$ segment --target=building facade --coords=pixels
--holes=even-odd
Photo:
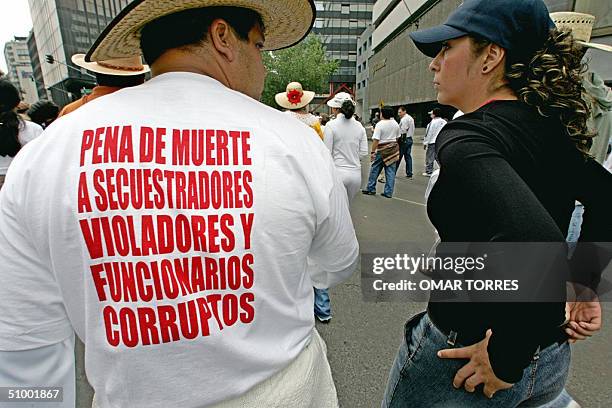
[[[340,91],[346,91],[354,95],[356,86],[357,60],[357,42],[359,37],[371,21],[374,0],[329,0],[327,1],[315,1],[316,11],[316,17],[312,32],[319,36],[326,50],[327,57],[340,61],[339,69],[330,77],[330,95]]]
[[[428,67],[431,59],[420,53],[409,38],[408,33],[441,24],[447,19],[448,15],[461,4],[463,0],[379,0],[374,4],[373,14],[374,30],[372,36],[372,46],[374,54],[370,59],[369,69],[368,106],[370,112],[377,108],[380,102],[393,106],[406,105],[410,114],[414,117],[417,126],[423,126],[429,120],[427,112],[436,105],[436,94],[432,85],[433,76]],[[596,0],[544,0],[551,12],[560,11],[574,11],[588,13],[597,17],[591,40],[612,45],[612,3]],[[609,85],[612,81],[612,68],[609,53],[601,51],[590,50],[587,54],[589,65],[594,71],[601,75]]]
[[[35,103],[38,99],[36,87],[34,82],[32,66],[30,60],[30,56],[28,51],[27,38],[15,36],[13,40],[6,43],[4,49],[4,54],[8,70],[7,77],[17,88],[20,94],[21,100],[29,104]]]
[[[357,51],[356,88],[355,99],[357,104],[356,109],[357,114],[366,121],[369,119],[368,98],[367,90],[369,79],[369,60],[373,53],[372,50],[372,43],[373,25],[370,23],[358,39],[357,46]]]
[[[33,71],[33,80],[35,84],[37,90],[37,94],[39,99],[51,99],[47,92],[44,85],[44,78],[43,80],[41,61],[40,59],[33,30],[31,30],[28,36],[27,41],[28,50]]]
[[[414,118],[417,127],[423,127],[429,120],[428,111],[437,105],[435,92],[432,83],[433,76],[428,68],[431,59],[420,53],[408,36],[409,32],[434,26],[443,23],[447,17],[463,0],[379,0],[375,5],[373,14],[374,28],[372,45],[374,54],[370,60],[369,72],[368,101],[370,113],[381,104],[395,107],[405,105],[410,115]]]
[[[49,90],[52,98],[55,102],[62,106],[79,97],[84,88],[91,88],[94,84],[92,77],[82,70],[72,65],[70,61],[73,54],[86,52],[106,25],[128,4],[131,0],[28,0],[33,24],[33,31],[40,63],[44,87]],[[48,63],[46,58],[50,55],[54,58],[55,63]]]

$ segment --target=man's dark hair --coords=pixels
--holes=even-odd
[[[386,106],[382,108],[381,114],[382,118],[386,119],[390,119],[394,117],[394,111],[392,107]]]
[[[103,86],[116,87],[123,88],[135,86],[143,84],[145,80],[145,74],[133,75],[126,76],[114,75],[103,74],[99,73],[95,73],[96,79],[97,84]]]
[[[17,154],[21,147],[18,137],[19,132],[22,121],[14,110],[18,105],[20,101],[20,97],[19,92],[15,86],[9,81],[4,79],[0,79],[0,156],[6,156],[13,157]]]
[[[401,111],[407,112],[407,111],[406,107],[402,105],[401,107],[400,105],[398,109],[403,110]]]
[[[439,108],[435,108],[432,110],[432,114],[436,117],[441,117],[442,115],[442,110]]]
[[[165,52],[170,49],[197,45],[206,40],[209,27],[214,20],[219,18],[227,21],[241,40],[248,41],[248,35],[251,30],[258,25],[264,32],[264,25],[260,15],[256,12],[250,9],[235,7],[207,7],[203,8],[189,9],[162,17],[149,23],[142,29],[140,41],[144,58],[147,64],[151,65]]]
[[[50,101],[46,100],[40,100],[32,105],[28,111],[27,110],[27,114],[30,118],[32,122],[36,123],[44,128],[50,123],[55,120],[58,116],[60,110],[58,106],[54,103]]]

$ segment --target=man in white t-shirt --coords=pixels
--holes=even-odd
[[[413,139],[415,128],[414,119],[407,113],[405,105],[398,108],[398,114],[400,117],[400,137],[399,141],[400,151],[400,157],[396,167],[396,173],[402,159],[404,157],[406,169],[406,176],[408,179],[412,179],[413,173],[411,152],[413,143]]]
[[[432,120],[428,125],[426,129],[426,134],[423,143],[424,147],[426,150],[426,166],[424,174],[422,175],[430,177],[433,173],[435,160],[436,160],[435,145],[437,137],[440,131],[447,122],[441,116],[441,108],[435,108],[429,112]]]
[[[327,149],[306,125],[258,102],[266,75],[260,51],[291,46],[309,33],[313,12],[310,1],[274,2],[243,2],[245,8],[225,7],[201,8],[213,2],[145,0],[131,3],[106,29],[85,57],[92,62],[142,53],[154,76],[148,83],[98,98],[50,125],[44,136],[28,144],[13,162],[0,198],[0,309],[0,386],[69,386],[74,383],[73,330],[84,341],[87,377],[95,392],[95,406],[102,408],[246,406],[338,407],[337,398],[322,339],[314,329],[312,287],[328,288],[351,276],[358,262],[358,246],[349,212],[348,199]],[[74,395],[64,395],[64,407],[74,407]],[[309,261],[320,267],[308,268]]]
[[[384,107],[380,110],[382,119],[377,123],[372,138],[373,142],[371,148],[371,167],[367,185],[362,193],[368,195],[375,195],[377,178],[384,168],[385,174],[385,184],[382,196],[386,198],[392,198],[395,181],[396,167],[398,164],[400,152],[397,140],[400,136],[400,128],[393,116],[395,111],[390,107]]]

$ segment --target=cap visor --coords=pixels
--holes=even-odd
[[[414,32],[409,33],[410,38],[412,39],[418,49],[424,54],[432,58],[434,58],[439,52],[442,47],[442,42],[452,39],[461,37],[466,35],[468,33],[447,25],[441,25],[434,27]]]

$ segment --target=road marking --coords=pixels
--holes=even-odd
[[[408,203],[425,207],[428,206],[425,204],[416,202],[399,198],[395,197],[393,197],[391,198],[397,200],[402,201]]]

